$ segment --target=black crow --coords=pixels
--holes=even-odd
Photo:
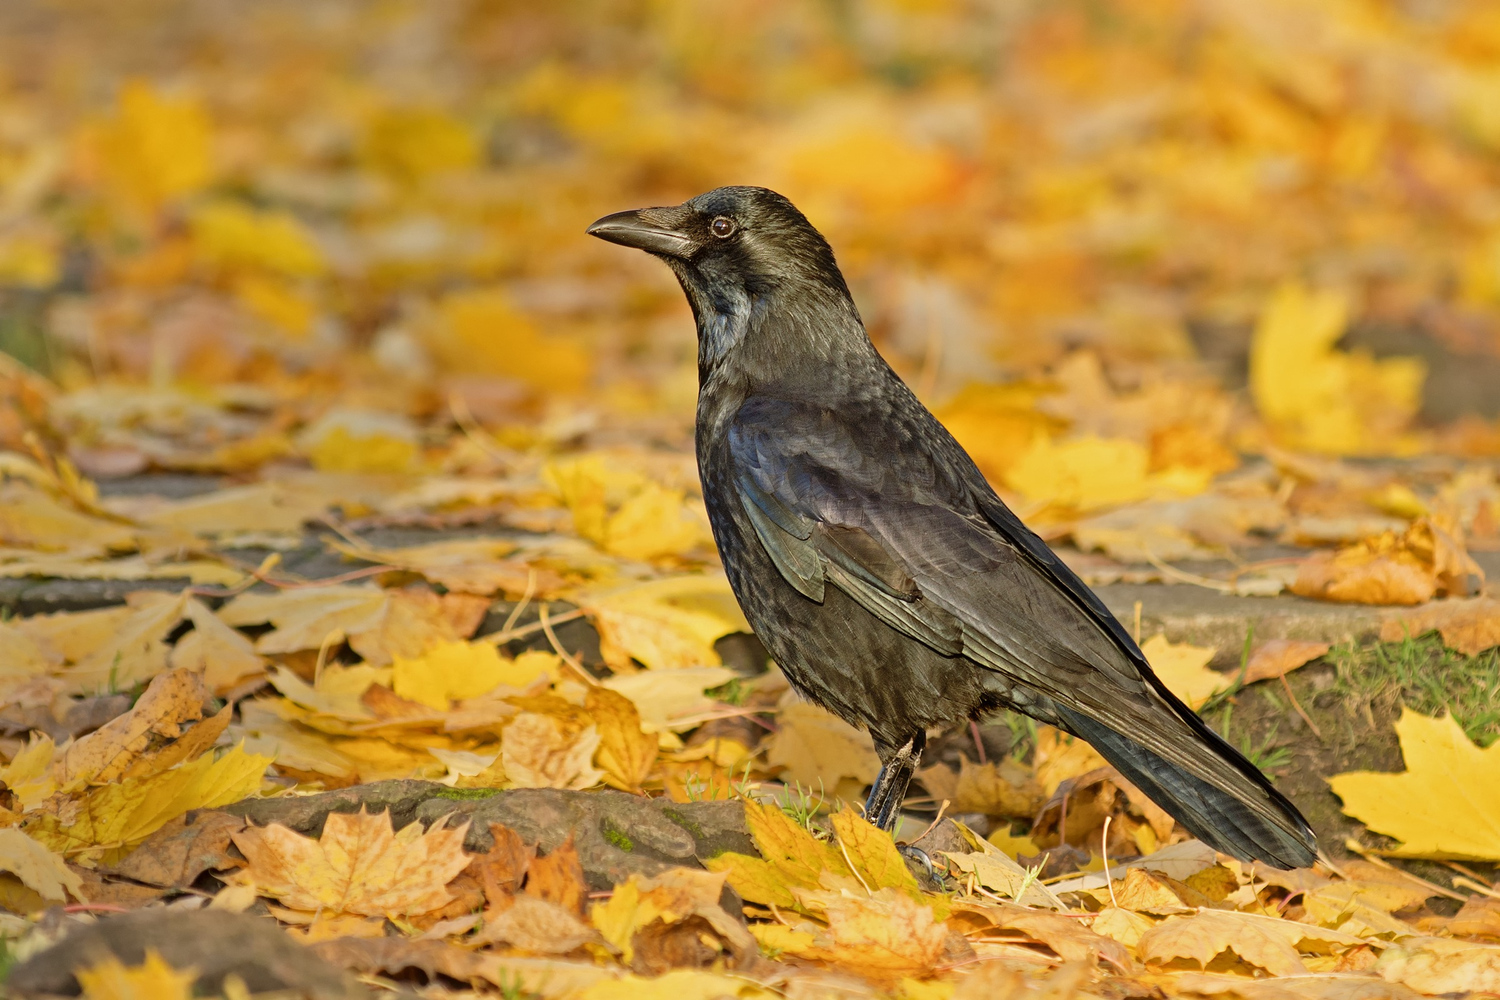
[[[865,808],[870,821],[890,829],[921,757],[928,729],[1010,708],[1085,739],[1125,776],[1201,839],[1229,855],[1285,868],[1309,866],[1316,858],[1315,836],[1298,810],[1155,676],[1139,648],[1093,592],[999,500],[966,452],[884,361],[869,339],[828,243],[786,198],[760,187],[723,187],[676,206],[615,213],[591,224],[588,234],[651,253],[669,265],[687,296],[697,325],[700,390],[696,420],[696,448],[704,499],[728,579],[753,629],[799,693],[870,733],[883,765]]]

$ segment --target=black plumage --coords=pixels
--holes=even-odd
[[[882,359],[870,341],[828,244],[788,200],[766,189],[726,186],[674,207],[617,213],[594,222],[588,233],[662,258],[678,277],[696,319],[699,342],[698,461],[707,510],[730,583],[752,627],[800,694],[870,732],[884,766],[867,802],[867,814],[882,827],[892,825],[931,728],[1012,708],[1087,740],[1124,775],[1203,840],[1230,855],[1286,868],[1312,864],[1317,843],[1305,820],[1259,771],[1213,732],[1156,678],[1136,644],[1097,598],[998,498],[963,449]]]

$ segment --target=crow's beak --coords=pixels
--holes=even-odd
[[[636,211],[623,211],[606,216],[592,223],[585,232],[606,241],[660,255],[682,258],[688,258],[697,247],[694,240],[672,225],[677,220],[672,217],[682,213],[680,209],[644,209]]]

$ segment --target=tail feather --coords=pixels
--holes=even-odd
[[[1226,782],[1236,784],[1238,793],[1213,785],[1097,721],[1061,706],[1056,708],[1066,729],[1087,741],[1125,777],[1205,843],[1242,861],[1257,860],[1281,869],[1311,866],[1318,855],[1315,835],[1297,809],[1267,782],[1255,783],[1245,777],[1246,769],[1254,769],[1229,745],[1204,728],[1230,766],[1225,768]]]

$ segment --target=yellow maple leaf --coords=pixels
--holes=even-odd
[[[104,783],[121,777],[147,752],[181,736],[183,724],[201,719],[208,694],[201,675],[187,670],[176,670],[156,676],[131,709],[68,746],[53,767],[54,778],[62,785],[85,782]]]
[[[619,978],[603,979],[583,989],[577,994],[580,1000],[725,1000],[771,1000],[782,995],[751,980],[726,973],[695,969],[673,969],[659,976],[646,977],[629,974]]]
[[[767,763],[774,767],[784,767],[792,779],[810,788],[825,780],[833,788],[845,777],[863,784],[873,782],[880,770],[880,761],[869,734],[850,725],[819,706],[798,699],[788,701],[779,706],[777,731],[771,736],[767,750]]]
[[[1082,511],[1155,497],[1193,496],[1206,490],[1212,473],[1202,468],[1173,467],[1159,472],[1150,472],[1150,454],[1145,446],[1129,439],[1085,436],[1060,442],[1039,434],[1005,473],[1005,483],[1032,501]]]
[[[508,376],[526,382],[538,391],[555,394],[582,391],[592,374],[593,358],[583,341],[563,334],[543,333],[513,302],[509,294],[499,288],[453,292],[439,300],[433,322],[427,330],[429,345],[440,362],[452,371]]]
[[[1187,643],[1171,643],[1163,633],[1142,644],[1141,649],[1152,669],[1170,690],[1195,710],[1215,694],[1228,689],[1234,680],[1229,676],[1207,668],[1217,650],[1213,647],[1200,647]]]
[[[746,825],[760,853],[760,858],[728,852],[706,860],[705,865],[710,871],[726,873],[728,884],[745,899],[762,904],[793,908],[799,905],[794,889],[819,887],[824,873],[843,877],[856,886],[851,871],[837,847],[820,841],[789,817],[777,805],[746,801],[745,806]]]
[[[334,425],[304,439],[302,449],[316,469],[329,472],[396,473],[417,471],[420,455],[417,443],[405,433],[371,427],[357,427]]]
[[[200,101],[191,96],[166,93],[141,80],[133,80],[121,86],[115,115],[109,120],[86,127],[80,138],[83,154],[108,191],[127,204],[152,210],[172,199],[201,190],[213,178],[212,123]]]
[[[89,967],[77,970],[75,974],[86,1000],[190,1000],[194,995],[193,986],[199,974],[192,968],[179,970],[168,964],[155,948],[147,948],[142,965],[127,967],[113,954]]]
[[[285,276],[315,277],[327,270],[324,256],[311,234],[295,216],[283,210],[262,211],[238,201],[216,199],[197,206],[188,220],[200,257],[209,266],[223,269],[256,268]]]
[[[831,823],[843,854],[859,876],[861,883],[870,889],[893,888],[913,893],[919,892],[918,885],[898,850],[890,834],[878,829],[847,807],[832,816]]]
[[[211,753],[164,772],[92,788],[80,798],[59,805],[59,812],[48,811],[27,822],[24,829],[42,843],[68,856],[96,848],[105,861],[122,855],[172,819],[192,809],[220,807],[257,793],[266,767],[272,758],[247,753],[237,746],[216,759]]]
[[[1500,787],[1500,742],[1483,750],[1470,741],[1452,716],[1432,718],[1405,708],[1396,726],[1407,770],[1403,773],[1349,772],[1328,779],[1333,792],[1344,801],[1344,811],[1376,831],[1402,841],[1392,853],[1400,856],[1500,861],[1500,802],[1490,791]]]
[[[467,169],[479,162],[480,144],[470,128],[442,110],[435,108],[388,107],[383,109],[371,119],[366,129],[361,146],[362,157],[374,167],[398,179],[411,181],[442,172]]]
[[[1426,366],[1419,358],[1396,357],[1379,360],[1333,349],[1349,321],[1349,297],[1336,291],[1313,292],[1292,281],[1277,288],[1258,322],[1251,345],[1250,376],[1252,395],[1261,413],[1287,445],[1336,454],[1390,451],[1419,407]]]
[[[53,772],[53,765],[57,750],[54,742],[50,736],[33,731],[29,741],[7,764],[0,768],[0,779],[16,796],[23,810],[29,810],[49,797],[57,790],[57,784]]]
[[[493,643],[461,641],[438,642],[418,658],[395,656],[392,666],[392,689],[401,697],[444,711],[451,707],[451,702],[484,695],[502,685],[522,690],[545,676],[545,658],[534,657],[514,659],[502,657]]]
[[[819,890],[802,890],[798,898],[814,906],[827,921],[826,927],[805,921],[792,927],[793,934],[771,939],[757,935],[763,946],[772,944],[800,957],[858,969],[862,975],[881,980],[931,972],[943,953],[948,931],[944,923],[936,919],[933,908],[896,889],[886,888],[864,897]]]
[[[262,828],[250,827],[233,835],[234,842],[249,862],[245,872],[262,894],[275,897],[291,909],[407,918],[447,906],[454,896],[445,888],[471,861],[463,849],[468,822],[452,829],[436,823],[427,831],[417,822],[393,832],[389,811],[371,815],[362,809],[358,814],[331,813],[320,838],[314,840],[277,823]]]

